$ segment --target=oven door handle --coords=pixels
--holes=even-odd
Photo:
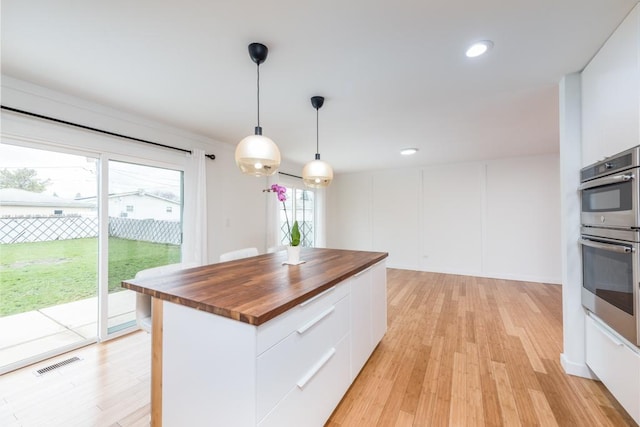
[[[635,179],[635,174],[623,174],[621,175],[601,178],[581,184],[578,188],[578,190],[583,190],[601,186],[623,182],[626,182]]]
[[[621,245],[606,243],[598,242],[582,238],[578,242],[583,245],[618,253],[630,253],[635,252],[635,249],[632,247]]]

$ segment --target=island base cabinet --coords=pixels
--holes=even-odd
[[[387,330],[387,298],[386,275],[386,267],[385,263],[379,263],[372,267],[372,331],[373,345],[375,346],[381,341]]]
[[[322,375],[324,368],[317,365],[321,362],[332,363],[337,345],[348,333],[348,307],[349,298],[347,296],[336,302],[330,301],[330,305],[322,304],[320,312],[294,325],[293,332],[281,341],[257,357],[257,419],[261,420],[277,405],[279,401],[306,378],[310,380],[312,375]],[[329,297],[337,296],[341,290],[336,290]],[[341,391],[328,389],[327,392],[333,394]]]
[[[154,299],[154,319],[152,333],[158,343],[152,358],[152,394],[161,396],[152,401],[152,412],[157,413],[163,427],[231,426],[236,427],[262,426],[293,427],[322,426],[330,416],[386,331],[386,267],[383,261],[359,274],[341,281],[258,326],[164,300]],[[154,419],[152,426],[161,424]]]
[[[324,424],[338,404],[351,383],[349,376],[349,337],[347,336],[312,363],[308,372],[298,380],[296,385],[259,424],[260,427],[276,427],[291,426],[320,427]]]
[[[629,347],[604,328],[599,321],[587,315],[586,320],[586,362],[589,367],[637,423],[640,423],[640,354]]]
[[[163,306],[162,407],[162,427],[185,426],[193,427],[218,425],[223,426],[255,426],[256,410],[254,405],[256,368],[256,350],[255,327],[241,322],[165,301]]]
[[[351,298],[351,380],[355,379],[386,332],[387,326],[386,266],[386,262],[380,262],[349,279]]]
[[[351,295],[351,353],[350,357],[351,371],[351,380],[354,380],[367,361],[373,350],[374,346],[372,334],[372,307],[371,270],[369,269],[361,273],[350,279]]]

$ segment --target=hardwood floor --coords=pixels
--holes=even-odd
[[[148,426],[150,409],[150,335],[141,331],[105,343],[92,345],[22,369],[0,376],[0,426],[6,427],[21,426],[25,427],[74,426]],[[77,355],[80,360],[39,376],[34,375],[34,371],[66,359]]]
[[[608,392],[601,383],[564,374],[559,362],[562,345],[562,307],[561,286],[388,269],[388,332],[328,422],[326,426],[532,426],[622,426],[635,424]]]
[[[559,363],[562,346],[562,315],[561,290],[560,286],[388,269],[389,330],[328,422],[326,426],[516,426],[520,425],[563,426],[632,426],[636,425],[600,383],[564,374]],[[143,331],[117,340],[89,347],[0,377],[0,426],[149,426],[150,336]],[[32,375],[34,370],[68,358],[76,354],[83,359],[38,377]]]

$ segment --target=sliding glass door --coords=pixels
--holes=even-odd
[[[121,280],[134,278],[140,270],[181,262],[183,195],[183,172],[156,164],[115,160],[107,153],[88,153],[38,145],[31,147],[0,143],[0,332],[0,374],[7,371],[97,340],[102,340],[136,329],[136,293],[120,287]]]
[[[96,339],[98,316],[97,290],[98,286],[98,261],[97,168],[98,160],[95,156],[74,154],[0,144],[0,332],[0,373],[16,365],[28,363]]]
[[[108,293],[109,297],[107,334],[111,334],[135,325],[135,305],[136,293],[121,287],[121,281],[132,278],[140,271],[151,268],[181,262],[182,226],[182,172],[174,170],[110,160],[108,164]]]

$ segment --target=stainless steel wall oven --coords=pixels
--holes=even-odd
[[[583,276],[582,297],[582,305],[599,317],[611,327],[635,345],[640,347],[640,320],[638,314],[640,307],[640,229],[638,180],[640,167],[640,147],[636,147],[589,166],[581,170],[581,240]]]

